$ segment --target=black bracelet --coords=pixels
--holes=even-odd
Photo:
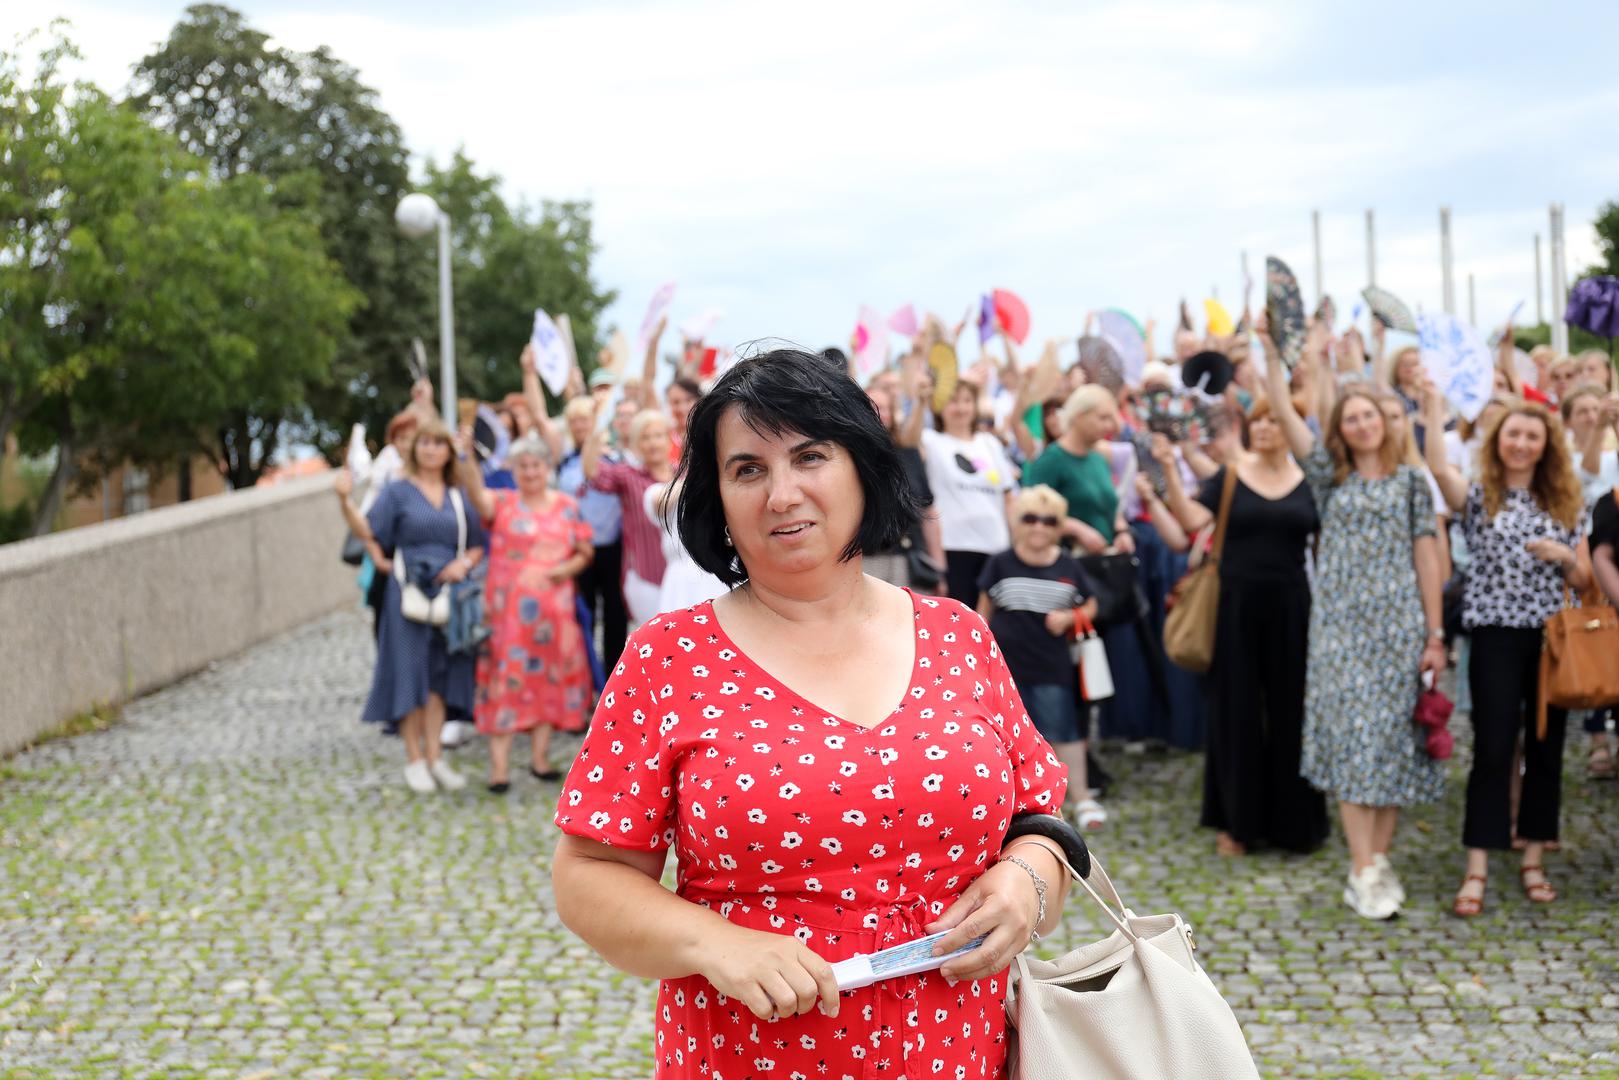
[[[1036,835],[1052,840],[1060,847],[1073,871],[1083,878],[1089,877],[1091,861],[1087,845],[1080,833],[1059,816],[1047,813],[1031,812],[1014,816],[1003,839],[1003,846],[1015,837],[1026,835]]]

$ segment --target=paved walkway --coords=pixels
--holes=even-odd
[[[646,1077],[654,987],[606,968],[558,923],[547,884],[555,790],[521,774],[504,802],[473,786],[456,796],[413,797],[399,780],[399,746],[356,722],[372,650],[364,620],[347,614],[323,620],[128,708],[125,722],[103,733],[50,744],[0,764],[0,1076],[449,1076]],[[1448,799],[1403,825],[1397,855],[1412,896],[1403,920],[1364,924],[1342,908],[1339,847],[1310,858],[1219,859],[1195,824],[1200,760],[1192,754],[1109,758],[1122,787],[1101,853],[1137,910],[1180,909],[1196,926],[1203,962],[1235,1006],[1268,1076],[1619,1076],[1618,784],[1590,784],[1570,751],[1564,850],[1550,865],[1565,898],[1544,910],[1523,900],[1508,860],[1496,861],[1486,916],[1465,923],[1444,909],[1459,874],[1460,763]],[[1053,952],[1100,935],[1099,917],[1076,902]],[[484,756],[476,745],[456,754],[463,771],[480,775]]]

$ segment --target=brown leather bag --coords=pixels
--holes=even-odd
[[[1540,663],[1536,738],[1546,738],[1548,706],[1586,709],[1619,703],[1619,612],[1602,602],[1594,590],[1581,597],[1583,606],[1572,608],[1570,592],[1565,585],[1564,608],[1547,620]]]
[[[1202,564],[1184,575],[1172,590],[1163,635],[1164,652],[1177,666],[1194,673],[1205,673],[1211,666],[1215,648],[1216,626],[1220,591],[1219,566],[1231,504],[1237,479],[1236,467],[1227,465],[1214,535],[1208,556]]]

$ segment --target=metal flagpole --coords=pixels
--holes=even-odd
[[[1540,325],[1545,323],[1543,301],[1543,289],[1541,235],[1537,232],[1534,236],[1535,292],[1535,304],[1536,324]]]
[[[1367,209],[1365,213],[1367,265],[1367,285],[1376,285],[1375,229],[1374,224],[1374,213],[1372,209]]]
[[[449,214],[441,211],[438,223],[439,288],[441,364],[441,401],[445,422],[453,431],[458,428],[452,281],[451,276],[451,222]]]
[[[1567,354],[1569,346],[1567,325],[1563,317],[1567,304],[1565,266],[1563,207],[1561,203],[1552,203],[1549,212],[1550,221],[1551,303],[1552,309],[1550,313],[1552,346],[1558,354]]]
[[[1440,211],[1442,289],[1442,300],[1443,310],[1448,314],[1455,315],[1455,302],[1451,242],[1450,207],[1441,206]]]

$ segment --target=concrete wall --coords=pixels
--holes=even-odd
[[[327,474],[211,498],[0,547],[0,754],[9,753],[97,702],[121,702],[150,691],[317,616],[358,600],[351,569],[338,559],[345,528]]]

